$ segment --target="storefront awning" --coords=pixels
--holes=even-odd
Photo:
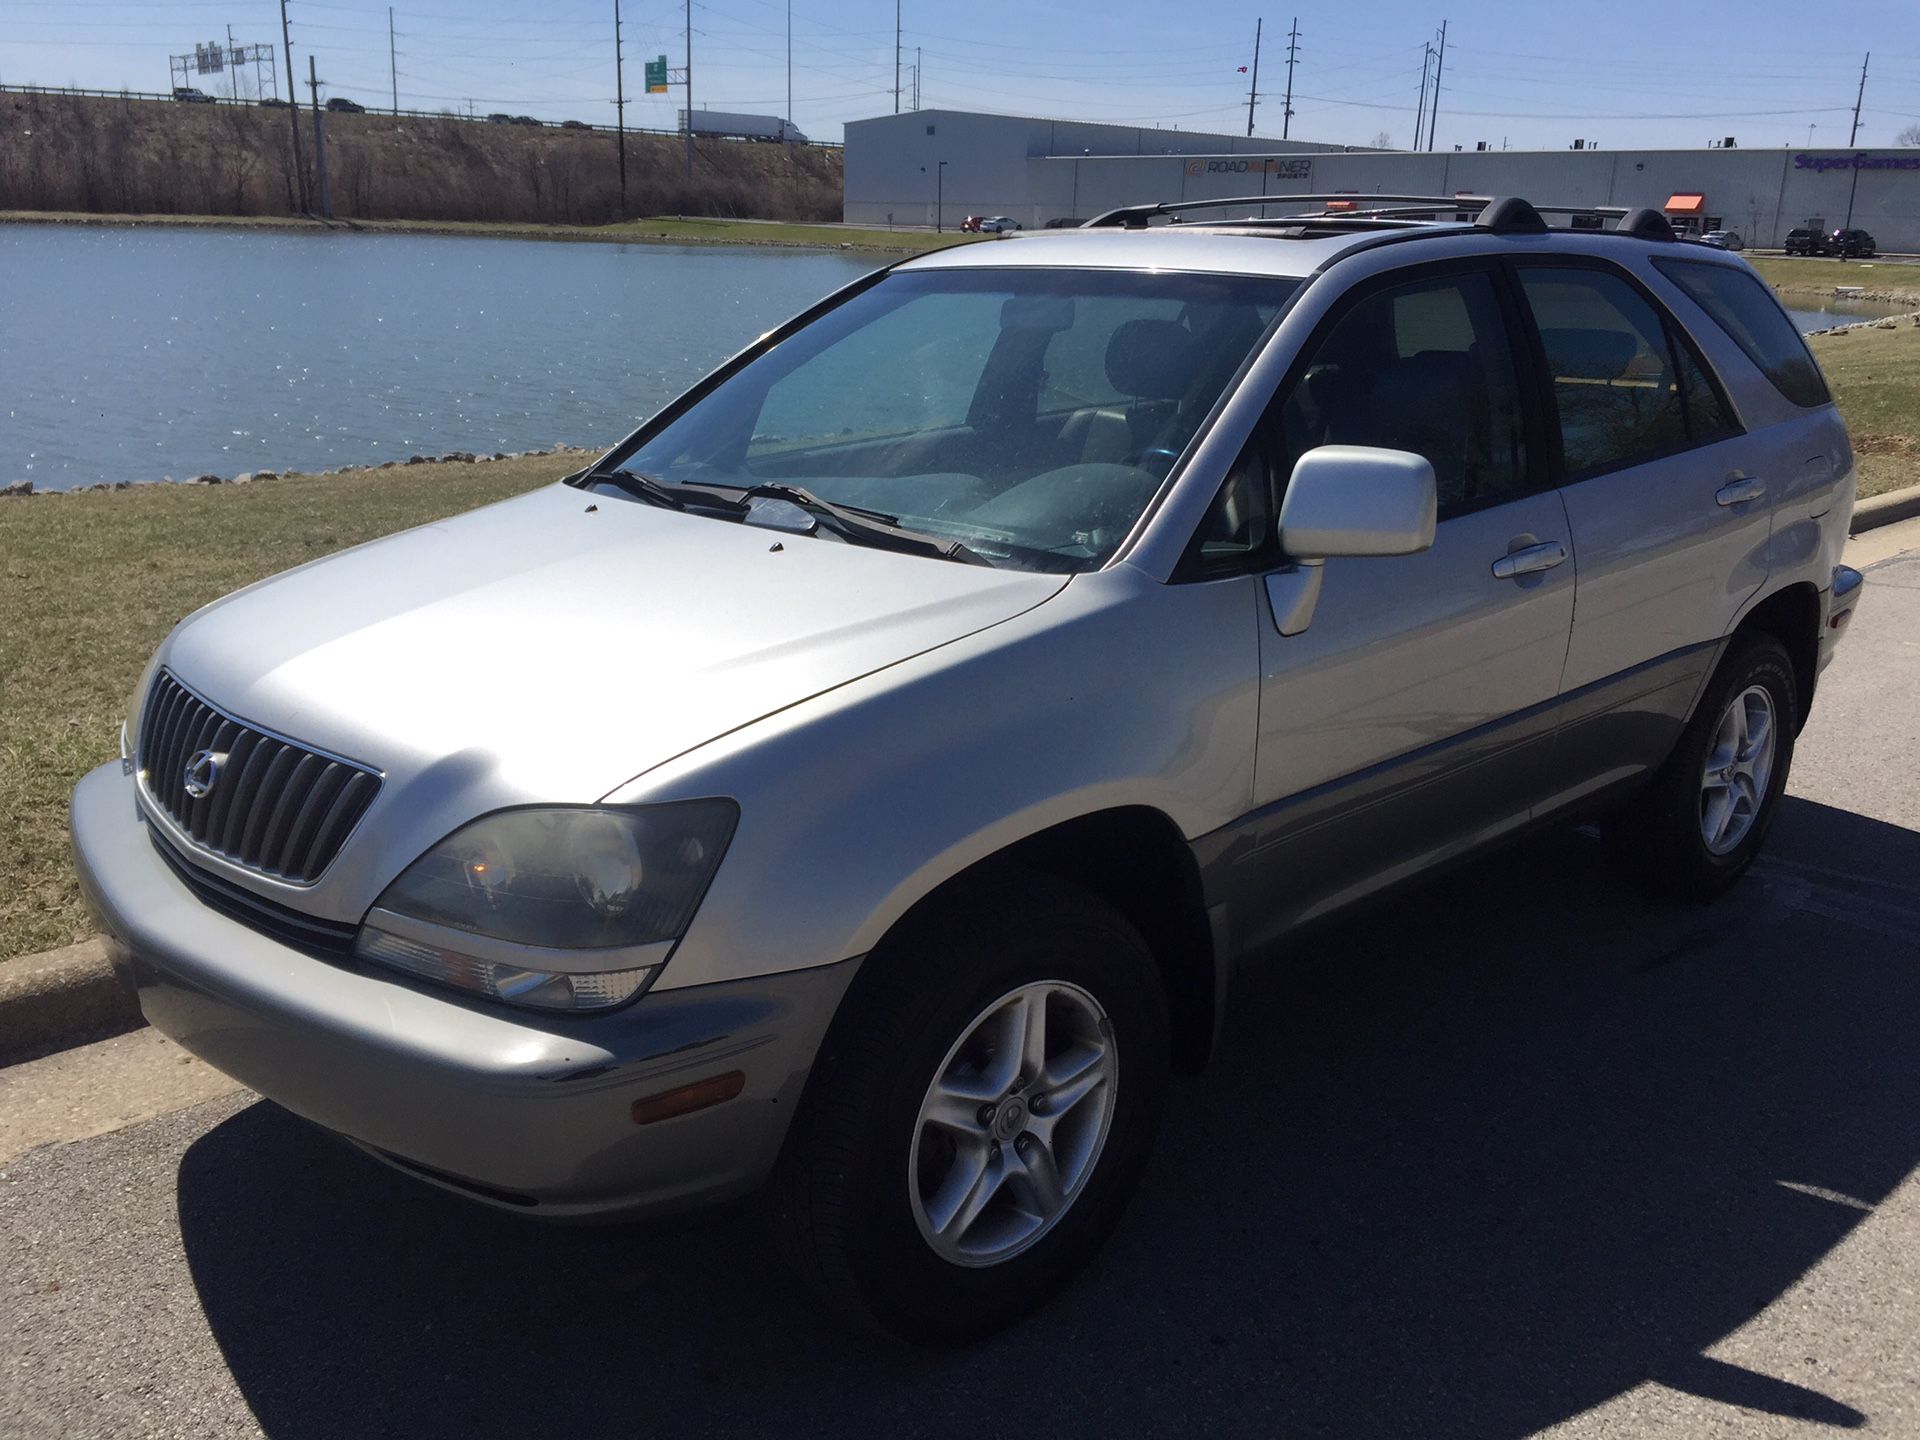
[[[1671,194],[1664,208],[1668,214],[1696,215],[1704,210],[1704,195],[1699,193],[1684,192]]]

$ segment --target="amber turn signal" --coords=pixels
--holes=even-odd
[[[731,1100],[743,1091],[746,1081],[744,1072],[735,1070],[637,1100],[632,1105],[632,1118],[636,1124],[646,1125],[681,1116]]]

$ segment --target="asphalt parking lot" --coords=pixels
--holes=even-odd
[[[1707,908],[1651,904],[1612,878],[1590,836],[1568,831],[1472,867],[1309,939],[1240,994],[1222,1058],[1205,1078],[1180,1083],[1144,1191],[1101,1261],[1060,1302],[1014,1332],[968,1352],[926,1353],[846,1335],[784,1278],[745,1211],[653,1230],[552,1228],[482,1210],[392,1174],[243,1092],[0,1163],[0,1435],[401,1436],[1174,1434],[1449,1437],[1920,1434],[1920,554],[1878,563],[1841,661],[1828,673],[1767,858],[1731,896]]]

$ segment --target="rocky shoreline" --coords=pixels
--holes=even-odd
[[[122,491],[162,486],[207,485],[243,485],[289,478],[314,478],[331,475],[396,469],[425,464],[465,463],[477,464],[575,453],[589,455],[597,452],[561,442],[549,447],[513,452],[498,451],[487,455],[463,450],[434,455],[415,454],[405,458],[312,471],[278,471],[262,469],[225,477],[207,472],[179,482],[169,475],[158,480],[129,481],[103,481],[60,489],[38,489],[31,480],[0,485],[0,498],[22,498],[36,496],[74,495],[103,491]]]

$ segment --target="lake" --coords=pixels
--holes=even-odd
[[[431,453],[609,445],[701,374],[769,328],[882,262],[878,258],[801,250],[505,240],[459,237],[27,225],[0,225],[0,485],[29,479],[36,489],[260,470],[314,470]]]
[[[1863,300],[1827,299],[1814,304],[1796,296],[1791,302],[1783,301],[1791,318],[1803,333],[1895,315],[1910,313],[1916,308],[1913,304]]]

